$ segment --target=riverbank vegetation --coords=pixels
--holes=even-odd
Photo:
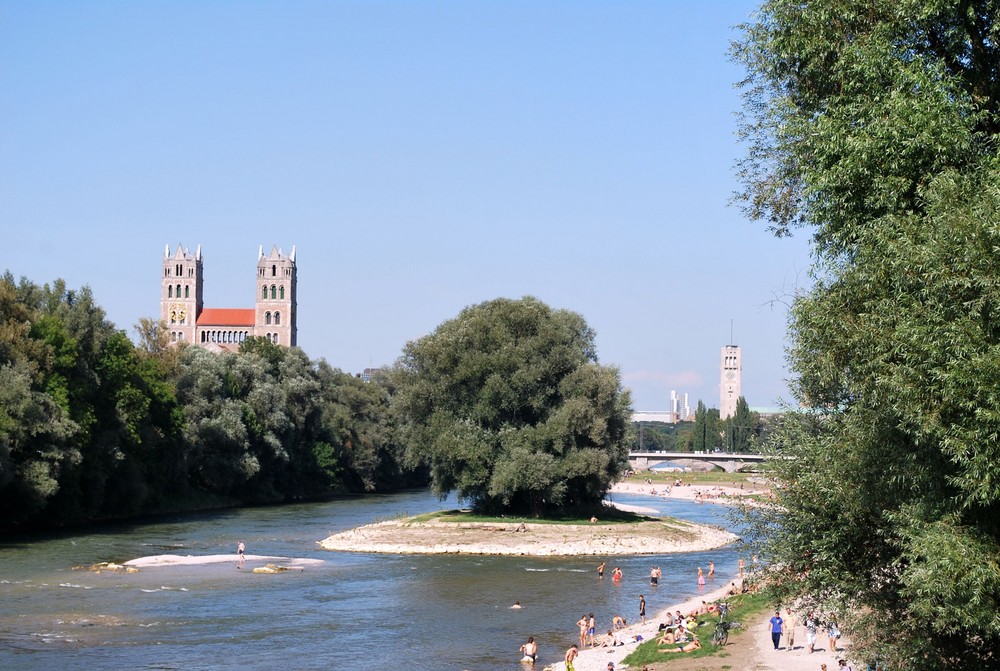
[[[743,130],[747,155],[740,168],[746,212],[783,235],[806,226],[814,242],[814,285],[793,298],[790,354],[796,399],[805,410],[788,416],[775,431],[774,448],[792,459],[775,460],[777,506],[757,508],[746,536],[774,568],[770,583],[782,601],[834,616],[850,632],[855,660],[879,659],[885,669],[978,669],[995,667],[1000,643],[1000,399],[997,383],[1000,358],[1000,110],[1000,7],[991,2],[940,3],[923,0],[770,0],[743,29],[733,54],[747,69]]]
[[[479,510],[492,513],[610,515],[600,503],[607,489],[627,466],[625,442],[630,407],[616,370],[597,364],[593,333],[578,314],[549,308],[535,299],[500,300],[471,307],[427,337],[408,345],[400,362],[365,381],[307,357],[300,349],[279,347],[261,338],[248,338],[236,352],[213,353],[199,347],[169,344],[164,323],[140,319],[137,345],[108,321],[88,289],[73,290],[60,281],[43,286],[7,274],[0,279],[0,504],[5,512],[0,529],[44,527],[193,509],[323,498],[339,493],[387,491],[432,483],[439,494],[455,491]]]
[[[441,496],[453,491],[481,513],[522,513],[536,517],[598,508],[608,489],[628,467],[626,441],[631,413],[629,393],[623,390],[618,369],[598,364],[594,332],[578,313],[553,309],[532,297],[516,300],[498,299],[464,309],[459,316],[440,325],[433,333],[407,345],[392,377],[397,389],[393,401],[410,465],[427,464],[433,489]]]
[[[59,281],[44,287],[6,275],[0,279],[0,503],[4,512],[0,529],[52,526],[178,510],[317,498],[345,492],[384,491],[426,483],[426,471],[404,465],[389,409],[390,389],[377,381],[369,384],[320,362],[310,361],[300,349],[278,347],[262,339],[249,339],[238,353],[213,354],[196,347],[170,347],[163,326],[149,320],[141,322],[139,347],[107,320],[88,289],[72,290]]]

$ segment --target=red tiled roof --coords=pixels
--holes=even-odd
[[[255,309],[204,308],[197,319],[197,326],[238,326],[253,327],[255,324]]]

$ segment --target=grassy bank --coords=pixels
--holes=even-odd
[[[677,659],[688,659],[713,656],[724,656],[728,655],[724,648],[715,645],[710,641],[719,619],[716,614],[698,616],[699,624],[695,630],[702,647],[698,650],[688,653],[662,653],[655,640],[646,641],[639,645],[631,654],[624,658],[623,663],[633,668],[640,668],[645,665],[662,663]],[[730,606],[729,621],[741,623],[741,628],[731,631],[732,634],[755,621],[769,606],[769,602],[765,596],[760,594],[736,595],[727,599]]]

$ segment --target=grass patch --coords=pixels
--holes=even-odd
[[[678,653],[674,654],[660,652],[655,639],[643,642],[630,654],[622,662],[633,668],[640,668],[644,665],[665,662],[675,658],[683,659],[729,655],[724,650],[711,642],[712,634],[719,620],[716,614],[698,616],[699,625],[695,630],[702,647],[698,650],[688,653]],[[740,631],[751,625],[757,616],[768,608],[770,603],[766,596],[762,594],[736,595],[729,598],[730,609],[729,620],[741,623]]]
[[[762,473],[728,473],[721,471],[697,472],[686,472],[682,473],[672,472],[659,473],[643,471],[633,478],[632,482],[640,478],[643,482],[647,477],[655,484],[672,484],[676,479],[680,479],[685,485],[689,483],[697,485],[708,486],[718,485],[723,486],[738,486],[742,483],[748,487],[764,477]]]

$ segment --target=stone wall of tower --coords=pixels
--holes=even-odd
[[[255,323],[256,335],[265,337],[281,346],[295,346],[297,342],[297,276],[294,245],[290,255],[285,255],[275,245],[267,256],[260,247],[257,269],[257,287],[255,309],[256,314]]]
[[[742,370],[741,347],[734,345],[727,345],[721,348],[720,377],[720,419],[727,419],[735,414],[737,402],[741,394],[741,374]]]
[[[169,245],[164,249],[160,320],[165,322],[172,342],[196,342],[196,321],[203,308],[203,267],[200,245],[194,255],[179,244],[175,253],[170,255]]]

